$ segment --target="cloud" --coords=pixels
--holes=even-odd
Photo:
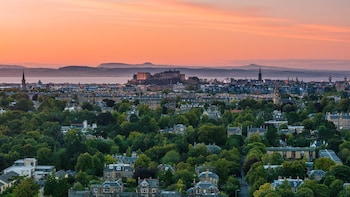
[[[71,12],[80,12],[93,14],[105,21],[113,23],[127,24],[137,26],[145,26],[167,28],[199,28],[246,33],[256,35],[285,38],[290,39],[297,39],[343,43],[350,43],[350,28],[348,27],[302,23],[291,18],[275,17],[268,16],[268,10],[262,7],[236,7],[232,6],[224,7],[220,4],[173,0],[150,0],[146,1],[130,0],[67,0],[48,0],[61,5],[64,10]]]

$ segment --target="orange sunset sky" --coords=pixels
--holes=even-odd
[[[192,66],[235,66],[253,63],[316,69],[320,69],[309,61],[332,60],[332,69],[350,69],[350,0],[294,0],[290,1],[274,0],[92,0],[0,0],[0,64],[20,64],[25,66],[46,67],[57,67],[65,65],[82,65],[95,66],[105,62],[119,62],[135,64],[146,62],[157,64]],[[323,68],[327,68],[327,64],[322,64]]]

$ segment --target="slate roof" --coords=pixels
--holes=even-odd
[[[13,177],[18,176],[19,176],[19,174],[13,171],[11,171],[7,173],[0,176],[0,180],[7,184],[11,183]]]
[[[316,176],[322,177],[325,176],[326,173],[322,170],[312,170],[307,173],[309,177]]]
[[[332,160],[337,163],[342,163],[341,159],[339,158],[333,150],[325,149],[319,151],[319,156],[324,158],[328,158]]]
[[[150,186],[148,187],[154,188],[158,188],[159,186],[159,180],[157,179],[139,179],[138,182],[139,187],[141,183],[145,181]]]
[[[208,176],[210,178],[218,179],[219,177],[216,173],[208,171],[204,171],[206,172],[201,172],[198,177],[201,178],[206,178]]]
[[[288,181],[289,185],[293,188],[298,188],[303,184],[303,180],[301,179],[277,179],[279,180],[274,180],[273,184],[272,182],[272,187],[276,188],[285,181]]]

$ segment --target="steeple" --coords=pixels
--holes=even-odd
[[[258,81],[260,81],[261,83],[262,79],[261,66],[260,68],[259,66],[259,70]]]
[[[278,89],[277,81],[276,83],[275,81],[274,88],[274,93],[273,102],[275,105],[279,104]]]
[[[22,80],[22,91],[26,91],[26,83],[24,71],[23,69]]]

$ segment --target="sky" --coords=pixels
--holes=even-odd
[[[58,67],[66,65],[82,65],[95,66],[105,62],[120,62],[134,64],[149,62],[166,65],[199,66],[217,67],[222,66],[241,66],[250,63],[299,68],[320,69],[350,69],[350,0],[295,0],[291,1],[271,0],[134,0],[0,0],[0,64],[13,64],[37,67]]]

